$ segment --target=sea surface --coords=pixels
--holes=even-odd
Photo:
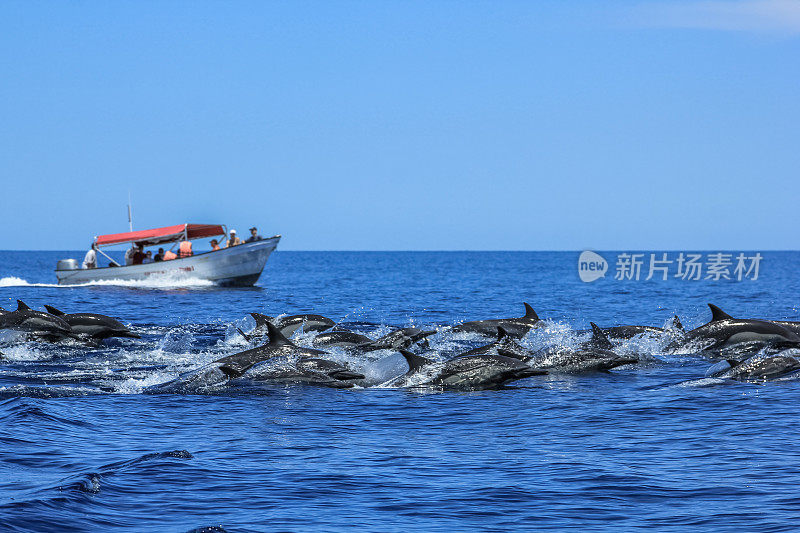
[[[250,311],[271,315],[317,312],[373,337],[407,325],[441,326],[471,319],[521,316],[528,301],[549,324],[523,340],[532,347],[567,341],[593,321],[602,326],[637,324],[665,326],[676,313],[688,329],[709,321],[708,301],[738,317],[800,320],[800,252],[764,252],[758,280],[615,280],[612,272],[591,284],[579,281],[576,253],[456,252],[278,252],[272,255],[256,288],[218,288],[190,279],[58,288],[53,270],[58,258],[83,256],[83,252],[0,252],[0,306],[14,310],[18,298],[37,309],[48,303],[67,312],[97,312],[117,317],[143,338],[108,340],[101,347],[23,341],[6,332],[0,340],[0,531],[185,531],[215,527],[230,531],[337,531],[351,526],[365,531],[566,530],[795,531],[800,523],[800,381],[749,383],[703,379],[713,362],[697,354],[669,355],[652,339],[635,339],[619,349],[639,354],[641,362],[605,373],[537,376],[494,391],[452,392],[379,386],[342,390],[296,385],[229,387],[205,393],[147,394],[148,388],[174,379],[181,373],[249,347],[236,328],[253,329]],[[443,331],[431,339],[431,351],[440,359],[488,341]],[[352,364],[387,379],[407,371],[402,356],[388,352]],[[293,340],[307,346],[314,335],[300,332]]]

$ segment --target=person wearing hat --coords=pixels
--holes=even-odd
[[[241,244],[242,243],[240,239],[238,238],[237,233],[235,229],[231,229],[233,230],[230,230],[230,237],[227,241],[226,244],[226,248],[229,247]]]
[[[257,232],[257,228],[252,226],[249,230],[251,234],[249,238],[247,238],[245,242],[252,242],[259,241],[263,239]]]

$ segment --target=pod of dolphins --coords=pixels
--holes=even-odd
[[[710,303],[712,316],[710,322],[686,332],[678,317],[666,328],[636,325],[625,325],[602,328],[593,322],[588,339],[565,346],[557,344],[533,351],[517,342],[534,329],[546,326],[529,304],[525,303],[525,316],[471,321],[428,330],[412,327],[397,329],[377,339],[352,331],[321,315],[305,314],[275,317],[251,312],[257,326],[248,333],[238,330],[242,336],[255,347],[223,357],[202,367],[183,374],[173,381],[151,387],[145,392],[169,392],[224,385],[233,380],[273,383],[295,383],[340,388],[359,386],[414,387],[467,390],[498,388],[513,381],[551,373],[607,372],[620,366],[636,364],[639,360],[635,355],[617,353],[618,343],[640,335],[655,336],[665,340],[664,353],[700,353],[718,361],[706,373],[707,377],[748,381],[767,381],[800,373],[800,322],[759,319],[736,319]],[[51,306],[44,306],[47,312],[35,311],[19,300],[16,311],[0,310],[0,330],[17,330],[34,339],[54,342],[70,339],[96,344],[113,337],[141,338],[115,318],[93,313],[65,313]],[[336,359],[327,349],[336,348],[356,356],[370,357],[371,352],[386,350],[401,354],[409,367],[406,372],[379,383],[370,383],[364,372]],[[444,360],[426,357],[429,337],[441,331],[491,337],[491,342]],[[290,338],[298,330],[317,333],[312,342],[313,348],[296,345]]]

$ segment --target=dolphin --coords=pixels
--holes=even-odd
[[[800,336],[800,322],[796,321],[774,320],[769,321],[776,324],[777,324]]]
[[[25,332],[46,340],[58,340],[66,337],[80,339],[78,335],[72,331],[71,327],[64,319],[42,312],[33,310],[21,300],[17,300],[18,309],[10,312],[6,311],[0,314],[0,329],[6,329]]]
[[[635,336],[643,333],[660,334],[673,330],[684,331],[682,324],[679,317],[676,314],[673,319],[673,327],[669,329],[651,326],[629,325],[624,325],[611,327],[601,328],[607,337],[618,340],[628,340]]]
[[[712,314],[712,319],[707,323],[686,333],[682,339],[674,341],[666,349],[671,350],[693,346],[697,346],[700,351],[717,350],[744,343],[771,344],[790,346],[800,345],[800,336],[786,328],[776,323],[764,320],[742,319],[735,319],[713,304],[708,304]]]
[[[733,359],[724,360],[712,366],[706,373],[706,377],[714,377],[722,379],[730,379],[744,381],[765,381],[774,379],[796,371],[800,369],[800,361],[797,357],[800,353],[797,349],[791,349],[772,355],[765,355],[759,354],[751,357],[741,362]]]
[[[344,330],[331,330],[318,334],[311,343],[316,346],[333,347],[339,347],[354,351],[367,352],[385,349],[396,350],[402,348],[406,349],[418,342],[422,341],[437,332],[432,330],[428,331],[413,327],[406,327],[391,332],[375,340],[363,335]]]
[[[61,318],[70,325],[74,333],[91,336],[92,338],[100,340],[112,337],[142,338],[139,335],[131,331],[125,326],[117,320],[106,315],[90,313],[77,313],[67,314],[49,305],[45,305],[46,310],[50,314]]]
[[[344,365],[334,361],[316,358],[299,358],[292,363],[285,365],[272,365],[267,361],[253,366],[244,376],[251,381],[275,383],[289,383],[324,386],[334,388],[351,388],[355,385],[352,381],[365,379],[364,375],[352,371]]]
[[[200,368],[182,374],[173,381],[149,387],[145,392],[169,392],[191,390],[222,385],[230,380],[250,376],[245,374],[260,364],[261,369],[254,372],[253,381],[266,380],[300,382],[302,375],[306,375],[306,382],[325,383],[330,382],[329,386],[335,386],[346,379],[364,379],[363,375],[351,372],[344,365],[331,361],[327,361],[318,357],[327,352],[298,346],[290,341],[268,320],[266,324],[269,340],[267,344],[221,358]],[[293,367],[263,371],[264,363],[280,357],[294,357],[298,358]]]
[[[312,341],[313,346],[326,347],[330,347],[351,348],[360,345],[369,344],[373,342],[371,338],[351,331],[334,329],[319,333]]]
[[[460,390],[475,390],[497,388],[509,382],[537,375],[545,375],[546,371],[533,369],[519,360],[499,355],[458,356],[445,362],[437,369],[434,361],[401,348],[400,352],[407,361],[409,368],[408,372],[404,375],[391,381],[389,385],[397,387],[410,386],[417,387],[421,386]],[[433,371],[432,375],[426,376],[426,367]],[[421,383],[417,382],[417,376],[424,378]]]
[[[593,334],[589,340],[576,347],[554,346],[535,352],[533,354],[520,356],[519,352],[501,350],[500,353],[511,357],[517,357],[535,369],[547,370],[552,373],[581,373],[599,371],[607,371],[617,367],[638,362],[637,358],[629,356],[623,356],[612,351],[613,345],[600,328],[593,322],[591,323]]]
[[[497,339],[491,343],[481,346],[460,354],[462,356],[485,355],[497,354],[521,360],[526,357],[531,357],[533,352],[519,344],[508,333],[502,326],[497,326]]]
[[[526,311],[525,316],[517,318],[495,319],[463,322],[463,323],[452,326],[452,331],[457,332],[479,333],[484,335],[491,336],[495,335],[498,326],[503,327],[508,334],[516,338],[521,338],[527,334],[530,329],[536,326],[541,321],[534,309],[527,303],[523,303]]]
[[[413,344],[423,340],[437,332],[428,329],[428,331],[413,327],[406,327],[389,333],[371,342],[359,345],[354,348],[364,351],[372,351],[384,349],[396,350],[409,348]]]
[[[274,324],[281,332],[284,336],[289,337],[297,330],[302,327],[304,332],[323,331],[332,328],[336,323],[329,318],[320,315],[312,314],[304,314],[279,317],[274,317],[265,315],[258,313],[250,313],[256,322],[256,330],[262,332],[266,328],[266,324],[270,322]]]
[[[285,356],[315,357],[328,352],[298,346],[289,341],[279,329],[270,322],[265,322],[269,339],[267,344],[224,357],[211,363],[219,365],[220,370],[230,378],[238,378],[252,366],[263,361],[277,357]]]

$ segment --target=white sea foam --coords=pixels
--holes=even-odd
[[[34,287],[57,288],[71,288],[101,286],[114,286],[143,289],[184,289],[213,287],[214,283],[208,280],[190,277],[183,275],[168,275],[149,278],[145,280],[121,280],[117,279],[92,281],[87,283],[68,285],[62,285],[50,283],[32,283],[24,279],[12,276],[0,278],[0,287]]]

